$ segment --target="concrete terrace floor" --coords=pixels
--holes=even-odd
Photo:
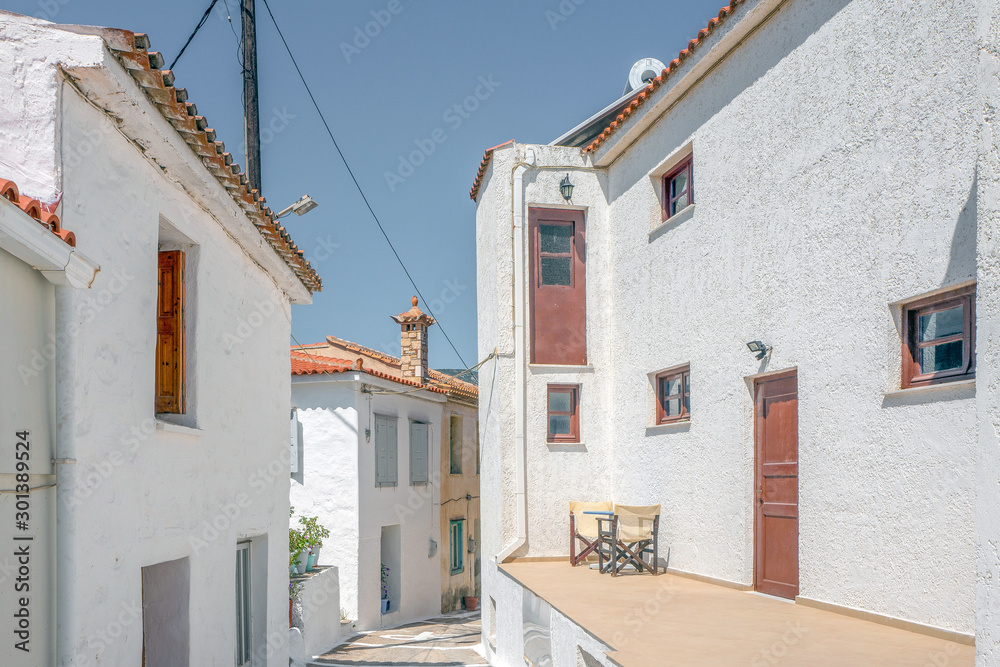
[[[446,615],[392,629],[382,630],[353,636],[332,651],[307,663],[311,667],[351,666],[434,665],[441,667],[460,667],[488,664],[481,654],[480,613],[462,613]]]
[[[614,650],[607,654],[614,662],[627,666],[761,665],[833,666],[923,666],[973,667],[974,647],[768,597],[674,575],[626,574],[613,578],[586,567],[570,567],[568,562],[516,562],[500,566],[503,571]]]

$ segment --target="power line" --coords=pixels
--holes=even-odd
[[[396,250],[349,164],[336,139],[293,54],[278,25],[268,4],[267,0],[263,0],[266,9],[291,60],[332,142],[374,220],[398,262],[431,316],[438,320],[431,309],[429,303],[420,291],[410,273]],[[463,365],[468,365],[448,335],[440,321],[438,321],[439,328],[453,350]]]
[[[217,0],[212,0],[199,22],[183,46],[178,54],[170,65],[168,69],[172,70],[191,42],[197,33],[203,26],[207,20],[213,8],[217,2]]]

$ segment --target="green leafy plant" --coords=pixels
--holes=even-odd
[[[381,564],[381,585],[382,599],[388,599],[388,576],[389,568],[385,564]]]
[[[302,531],[307,540],[307,545],[321,548],[323,544],[323,540],[330,535],[329,530],[318,523],[318,517],[313,517],[299,516],[299,523],[303,526]]]

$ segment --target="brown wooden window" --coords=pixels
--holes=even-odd
[[[663,218],[668,219],[688,206],[694,203],[693,190],[693,156],[688,156],[663,177]]]
[[[547,442],[579,442],[579,385],[547,385]]]
[[[156,365],[155,380],[155,413],[185,413],[185,332],[184,309],[185,281],[185,254],[181,251],[159,251],[158,266],[157,325],[155,360]]]
[[[656,424],[662,424],[690,419],[690,373],[689,364],[664,371],[656,375]]]
[[[922,386],[975,378],[975,284],[904,305],[902,313],[902,387]]]

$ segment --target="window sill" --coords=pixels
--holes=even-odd
[[[650,240],[668,227],[690,219],[694,215],[696,204],[691,204],[680,211],[665,219],[649,231]]]
[[[942,390],[963,388],[968,387],[974,387],[976,383],[975,378],[922,386],[912,387],[884,392],[882,395],[887,398],[937,392]]]
[[[544,364],[529,364],[529,370],[533,373],[592,373],[596,369],[591,365],[566,365]]]
[[[691,419],[684,419],[666,423],[647,425],[646,430],[648,434],[660,432],[669,432],[678,430],[682,430],[690,426],[691,422]]]
[[[200,429],[176,424],[158,419],[155,419],[155,427],[157,431],[161,431],[171,433],[193,437],[201,437],[204,433],[204,431]]]

